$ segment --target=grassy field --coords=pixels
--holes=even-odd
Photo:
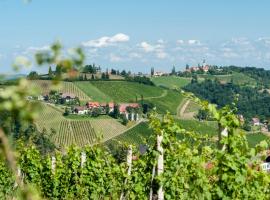
[[[266,140],[270,138],[265,135],[261,133],[257,133],[255,134],[247,134],[247,137],[246,135],[249,144],[251,147],[255,147],[257,144],[263,140]]]
[[[177,89],[182,87],[190,83],[191,81],[191,79],[189,78],[173,76],[162,76],[160,77],[155,77],[151,78],[152,81],[155,85],[159,86],[163,86],[170,89]]]
[[[111,98],[113,101],[118,102],[134,102],[136,99],[136,95],[138,99],[140,99],[142,94],[144,98],[153,97],[158,97],[162,95],[164,91],[163,89],[158,87],[141,84],[133,82],[119,81],[97,81],[91,83],[102,92]]]
[[[105,102],[109,102],[113,100],[112,98],[105,93],[104,93],[95,86],[89,82],[84,81],[82,82],[75,82],[75,85],[79,88],[86,94],[94,101]]]
[[[213,136],[217,135],[218,131],[218,129],[217,122],[211,121],[205,121],[189,120],[175,119],[176,123],[181,127],[189,131],[193,131],[202,134],[208,134],[209,136]]]
[[[61,147],[68,146],[72,144],[77,144],[75,145],[83,146],[87,144],[92,144],[98,140],[98,138],[102,136],[103,139],[100,141],[105,141],[122,133],[126,130],[126,127],[121,124],[116,120],[111,118],[103,119],[100,118],[96,119],[90,118],[86,119],[72,118],[69,119],[63,116],[61,111],[53,106],[47,104],[41,103],[41,113],[39,117],[35,122],[39,131],[41,131],[45,128],[50,134],[52,128],[57,132],[53,135],[52,139],[55,143],[57,145]]]
[[[180,93],[175,91],[169,90],[168,90],[166,96],[159,98],[152,99],[148,100],[144,100],[147,102],[150,102],[154,104],[156,106],[158,114],[159,113],[165,114],[168,110],[172,115],[176,115],[177,111],[177,108],[181,102],[184,98]]]
[[[198,75],[199,78],[209,79],[213,80],[217,78],[220,82],[225,83],[227,83],[233,81],[233,83],[240,85],[244,85],[255,86],[257,84],[256,80],[242,73],[233,72],[232,74],[224,75],[214,75],[206,74]]]
[[[31,83],[33,86],[38,88],[41,92],[42,95],[47,94],[52,90],[57,90],[58,92],[65,93],[73,94],[77,96],[81,100],[88,100],[91,98],[88,96],[81,90],[75,85],[71,82],[61,82],[61,84],[56,88],[53,87],[52,82],[53,81],[47,80],[32,80]]]
[[[108,141],[107,144],[113,142],[120,142],[124,143],[131,144],[138,146],[141,144],[144,144],[144,140],[149,138],[153,133],[146,122],[141,122],[141,123],[132,128],[128,130],[122,134],[116,137],[112,138],[112,140]]]

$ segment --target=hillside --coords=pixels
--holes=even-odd
[[[224,84],[227,83],[231,82],[237,85],[242,85],[240,86],[246,85],[251,86],[255,86],[257,85],[257,81],[249,76],[242,73],[236,72],[232,72],[232,74],[220,75],[203,74],[199,74],[198,77],[199,78],[206,80],[207,79],[213,80],[217,79],[219,81]]]
[[[161,76],[159,77],[155,77],[151,78],[151,80],[156,86],[160,86],[171,89],[178,89],[190,83],[191,79],[191,78],[180,77],[174,76]]]
[[[120,134],[125,131],[126,127],[122,125],[114,119],[81,119],[83,120],[77,119],[69,119],[64,117],[62,111],[56,107],[48,104],[41,103],[41,113],[39,118],[35,122],[39,131],[43,131],[43,129],[46,129],[48,134],[50,134],[52,129],[55,131],[54,135],[52,137],[53,141],[60,147],[68,146],[72,144],[77,144],[75,145],[83,146],[87,144],[92,144],[98,140],[101,136],[102,140],[100,141],[105,141]]]
[[[161,113],[166,113],[167,110],[171,112],[172,114],[176,114],[177,107],[181,102],[183,100],[183,96],[178,92],[166,89],[159,87],[142,84],[134,82],[120,81],[95,81],[87,82],[75,82],[76,86],[86,93],[93,101],[106,102],[110,101],[121,102],[135,102],[137,97],[137,101],[141,101],[142,95],[144,102],[151,103],[157,107],[157,111]]]
[[[41,94],[48,94],[51,90],[55,90],[62,93],[66,93],[73,94],[78,97],[79,97],[80,100],[88,100],[91,98],[88,96],[74,84],[71,82],[64,82],[63,80],[59,86],[60,87],[54,88],[51,80],[32,80],[31,82],[34,87],[36,87],[40,90]]]
[[[133,82],[121,81],[96,81],[91,83],[101,91],[109,96],[114,100],[112,101],[121,102],[132,102],[136,101],[136,96],[138,100],[141,99],[141,95],[143,95],[143,98],[156,97],[160,97],[163,93],[164,90],[162,88],[146,85]]]

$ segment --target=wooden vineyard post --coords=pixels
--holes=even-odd
[[[129,176],[131,175],[132,161],[132,145],[129,145],[127,155],[127,162],[128,168],[127,175]],[[125,195],[123,190],[120,197],[120,200],[124,200],[125,199]],[[127,179],[126,179],[124,184],[126,185],[127,181]]]
[[[81,168],[83,168],[84,164],[86,161],[86,154],[87,153],[83,152],[81,154]]]
[[[159,152],[157,166],[157,175],[161,175],[163,173],[164,169],[164,153],[162,145],[163,136],[162,132],[161,135],[157,135],[157,151]],[[158,191],[158,200],[164,200],[164,194],[163,187],[164,186],[160,185]]]
[[[56,159],[54,155],[53,157],[52,155],[51,162],[52,173],[55,174],[56,163]]]
[[[154,164],[152,171],[151,185],[149,199],[150,200],[154,199],[153,198],[153,182],[155,174],[156,168],[156,167]]]
[[[224,129],[223,130],[221,133],[221,138],[224,137],[228,137],[228,131],[227,127]],[[222,151],[225,151],[226,149],[226,145],[224,144],[222,148]]]

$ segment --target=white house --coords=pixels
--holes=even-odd
[[[77,106],[76,108],[75,106],[74,112],[78,114],[79,115],[83,115],[88,114],[89,111],[88,111],[87,107],[83,106]]]

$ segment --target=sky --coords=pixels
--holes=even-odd
[[[37,68],[33,58],[35,52],[47,50],[52,43],[59,40],[63,45],[66,52],[71,48],[80,46],[84,49],[87,64],[95,63],[104,69],[111,68],[131,70],[137,72],[149,72],[151,67],[161,71],[170,71],[173,65],[180,71],[187,64],[196,66],[205,59],[208,64],[215,65],[231,65],[263,67],[270,70],[270,0],[203,0],[135,0],[113,0],[33,0],[28,3],[23,0],[0,0],[0,73],[12,73],[12,64],[19,58],[32,61],[32,65],[21,70],[22,74],[33,70],[46,71],[47,67]]]

